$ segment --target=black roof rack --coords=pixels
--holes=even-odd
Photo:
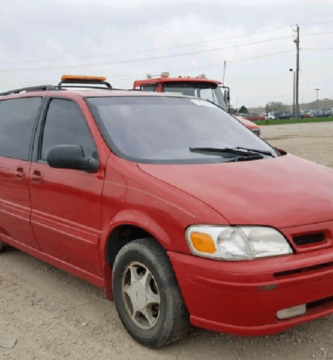
[[[26,91],[24,92],[43,91],[51,90],[55,90],[59,89],[55,86],[53,85],[40,85],[38,86],[30,87],[26,87],[12,90],[0,93],[0,96],[10,95],[12,94],[16,94]]]
[[[61,81],[58,85],[41,85],[30,87],[26,87],[12,90],[0,93],[0,96],[12,95],[13,94],[18,94],[22,92],[45,91],[51,91],[64,90],[67,88],[88,88],[106,90],[114,90],[137,91],[141,91],[141,89],[123,89],[113,88],[109,82],[103,81],[98,81],[83,79],[85,80],[76,80],[66,79],[65,81]],[[66,84],[83,84],[81,85],[64,85]],[[92,85],[104,85],[107,87],[95,86]]]

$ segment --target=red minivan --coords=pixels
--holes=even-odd
[[[145,346],[157,348],[186,336],[191,325],[222,332],[244,335],[264,335],[280,332],[295,325],[333,313],[333,170],[273,148],[217,106],[200,99],[171,94],[113,90],[102,78],[63,77],[61,84],[19,89],[0,94],[0,248],[11,245],[103,288],[108,299],[114,299],[117,311],[125,328],[134,339]]]

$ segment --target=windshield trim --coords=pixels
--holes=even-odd
[[[159,164],[163,165],[178,164],[188,165],[195,164],[208,164],[225,163],[229,163],[228,159],[224,158],[219,155],[212,155],[209,158],[206,154],[203,158],[195,159],[169,159],[165,160],[161,159],[144,159],[131,156],[128,155],[123,152],[117,147],[105,126],[103,121],[98,113],[94,111],[90,103],[89,104],[89,99],[100,98],[100,96],[95,96],[85,96],[84,99],[105,142],[109,148],[111,152],[120,158],[124,159],[131,162],[145,164]],[[179,96],[170,96],[164,96],[167,98],[181,98],[194,99],[202,101],[206,101],[206,100],[195,97],[181,95]],[[235,120],[244,126],[241,122],[223,109],[214,103],[212,104],[217,107],[217,108],[225,112]],[[103,98],[122,98],[127,97],[132,98],[135,96],[103,96]],[[265,141],[261,139],[267,145],[274,151],[273,147]],[[144,98],[149,97],[154,98],[154,96],[144,96]]]

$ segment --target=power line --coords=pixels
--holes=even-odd
[[[290,50],[262,55],[260,56],[248,57],[244,59],[233,61],[226,60],[228,64],[232,65],[240,63],[263,58],[282,54],[287,53],[293,52],[296,50],[292,49],[294,50]],[[169,72],[187,71],[194,70],[208,69],[216,67],[222,66],[225,64],[223,63],[213,63],[209,64],[201,64],[201,66],[186,67],[184,68],[171,69]],[[113,77],[113,80],[131,80],[136,78],[137,77],[141,76],[141,77],[146,75],[146,73],[139,73],[141,74],[122,75],[117,76]],[[158,71],[155,72],[158,73]]]
[[[278,27],[264,30],[260,31],[247,33],[223,38],[202,41],[184,44],[170,46],[157,48],[146,49],[142,50],[138,50],[123,52],[105,54],[89,56],[79,57],[62,58],[52,59],[31,60],[16,62],[8,61],[4,62],[0,62],[0,64],[11,64],[13,63],[18,64],[31,63],[61,61],[88,59],[115,56],[130,54],[146,52],[156,51],[183,47],[197,45],[206,43],[215,42],[237,38],[251,35],[263,33],[289,28],[293,26],[284,26],[282,27]],[[303,26],[321,24],[329,24],[333,22],[325,22],[323,23],[306,23],[300,24]],[[304,34],[303,36],[319,35],[333,33],[331,32],[323,32],[325,33]]]
[[[333,50],[333,48],[318,48],[306,49],[302,48],[301,50],[309,51],[322,50]]]
[[[233,61],[229,61],[227,60],[230,65],[249,61],[282,54],[286,53],[295,52],[294,48],[293,50],[289,50],[278,52],[266,54],[260,56],[248,57],[244,59]],[[200,70],[203,68],[207,69],[222,66],[224,63],[212,63],[208,64],[203,64],[200,66],[185,67],[181,68],[171,69],[170,72],[186,71],[193,70]],[[117,80],[119,81],[124,80],[131,80],[139,78],[137,77],[142,77],[147,74],[142,72],[143,73],[129,74],[131,75],[125,74],[121,74],[113,76],[110,81]],[[2,82],[1,85],[18,85],[27,83],[28,82],[5,83]],[[29,84],[50,83],[54,81],[41,81],[35,82],[37,81],[31,82],[29,80]],[[157,73],[162,71],[156,71]]]
[[[260,56],[250,57],[242,60],[236,61],[238,60],[230,62],[230,64],[240,63],[241,62],[245,62],[249,60],[258,59],[259,59],[272,56],[278,55],[286,53],[294,52],[295,51],[294,49],[292,50],[283,51],[274,53],[267,54]]]
[[[285,36],[283,37],[270,39],[254,42],[231,46],[219,48],[183,53],[141,59],[122,60],[111,62],[100,63],[86,64],[82,64],[57,66],[53,66],[41,68],[32,68],[12,69],[8,70],[0,69],[0,72],[19,71],[28,71],[47,70],[52,69],[73,68],[77,68],[99,66],[104,66],[114,64],[118,64],[131,63],[145,61],[164,59],[172,57],[177,57],[196,54],[222,50],[227,49],[235,48],[243,46],[248,46],[253,44],[257,44],[289,38],[289,36]],[[320,35],[329,34],[333,33],[333,32],[323,32],[321,33],[315,33],[303,34],[303,36],[313,36]],[[217,40],[213,40],[200,42],[184,45],[175,46],[173,47],[187,46],[202,43],[223,40],[219,39]],[[115,53],[115,54],[96,56],[97,57],[115,55],[126,54],[124,53]],[[174,48],[172,47],[166,47],[162,48],[148,50],[144,51],[162,50],[160,49]],[[128,52],[127,54],[132,53],[138,53],[143,51],[136,51],[132,52]],[[37,62],[46,61],[48,60],[40,60],[36,61],[30,61],[33,62]],[[242,35],[232,37],[228,38],[223,39],[229,39],[241,36],[244,36]],[[277,29],[286,28],[284,27],[276,28]],[[92,57],[85,57],[88,58],[94,58]],[[21,63],[26,63],[25,61]]]
[[[217,66],[221,66],[225,63],[212,63],[208,64],[201,64],[197,66],[178,68],[169,70],[169,72],[175,72],[189,70],[204,70],[208,68],[219,67]],[[226,60],[229,64],[234,64],[244,62],[251,60],[264,58],[281,54],[292,52],[296,51],[293,49],[294,50],[290,50],[272,53],[267,54],[258,56],[250,57],[248,57],[244,59],[234,61]],[[133,76],[144,76],[147,74],[145,73],[135,73],[137,74],[132,74],[131,73],[130,78],[128,74],[117,75],[113,77],[113,79],[118,80],[134,79],[133,78]],[[155,72],[158,73],[158,71]]]
[[[99,55],[80,57],[76,57],[56,59],[33,60],[14,62],[15,64],[32,63],[40,62],[61,61],[74,60],[94,58],[106,57],[122,55],[138,53],[156,51],[182,47],[189,46],[197,45],[212,42],[216,42],[224,40],[234,39],[235,38],[247,36],[255,34],[265,33],[270,31],[274,31],[287,28],[290,28],[290,26],[284,26],[282,27],[273,28],[261,31],[254,32],[223,38],[202,41],[191,43],[177,45],[158,48],[154,48],[142,50],[136,50],[124,52],[116,53],[112,53]],[[0,64],[6,64],[13,63],[11,60],[6,62],[0,62]]]
[[[6,70],[4,69],[0,69],[0,72],[17,71],[27,71],[42,70],[55,69],[84,67],[103,66],[114,64],[132,63],[137,62],[163,59],[173,57],[177,57],[196,54],[222,50],[227,49],[235,48],[245,46],[279,40],[289,38],[289,36],[284,36],[282,37],[264,40],[248,43],[219,48],[202,50],[191,52],[177,54],[167,55],[157,57],[153,57],[141,59],[121,60],[116,61],[112,62],[100,63],[73,65],[54,66],[41,68],[27,68]],[[332,34],[333,32],[324,32],[320,33],[313,33],[303,34],[303,36],[314,36],[328,34]],[[173,47],[166,47],[164,48],[154,49],[157,50],[171,48]],[[203,42],[198,42],[192,44],[205,43]],[[213,41],[219,41],[217,40],[210,40]],[[139,50],[134,52],[140,52]],[[118,53],[119,55],[124,53]],[[185,46],[184,44],[180,46]],[[229,39],[234,37],[230,37]]]
[[[32,68],[12,69],[8,70],[0,69],[0,72],[25,71],[47,70],[52,69],[76,68],[98,66],[103,66],[115,64],[122,64],[140,62],[164,59],[174,57],[178,57],[196,54],[212,52],[217,51],[251,45],[275,41],[283,39],[289,38],[289,36],[285,36],[283,37],[275,38],[237,45],[219,48],[209,49],[198,51],[176,54],[168,55],[146,58],[140,59],[120,60],[112,62],[101,63],[89,64],[76,65],[62,66],[55,66],[40,68]]]
[[[332,34],[333,32],[325,32],[321,33],[314,33],[302,34],[302,36],[314,36],[328,34]]]
[[[325,22],[311,23],[303,23],[299,24],[299,26],[303,26],[316,25],[331,24],[333,23],[333,21],[327,21],[329,22]]]

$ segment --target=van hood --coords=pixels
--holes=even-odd
[[[138,164],[139,168],[146,173],[171,185],[200,200],[213,208],[223,216],[232,225],[263,225],[281,228],[291,227],[333,220],[333,170],[309,161],[288,154],[280,157],[234,163],[170,165]]]

